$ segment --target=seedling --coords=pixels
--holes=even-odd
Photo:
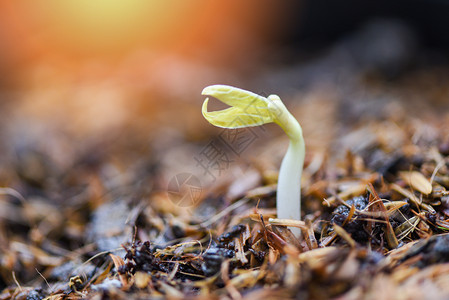
[[[248,91],[230,86],[224,85],[214,85],[206,87],[202,92],[202,95],[211,96],[232,107],[223,110],[208,112],[207,108],[209,97],[204,102],[202,108],[202,113],[208,122],[218,127],[233,129],[263,125],[264,124],[273,122],[279,125],[288,136],[290,140],[288,149],[280,167],[277,189],[277,217],[281,219],[289,219],[300,220],[301,212],[301,200],[300,185],[305,153],[305,146],[302,133],[302,129],[298,122],[291,114],[277,95],[272,95],[264,97]],[[301,234],[299,228],[290,228],[297,235]]]

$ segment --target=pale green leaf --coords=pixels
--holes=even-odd
[[[242,128],[246,127],[257,126],[268,123],[273,122],[272,117],[270,113],[266,108],[262,110],[257,110],[257,108],[249,107],[244,110],[239,107],[232,107],[222,110],[210,112],[207,112],[208,98],[204,101],[202,109],[202,113],[208,122],[215,126],[225,128]]]

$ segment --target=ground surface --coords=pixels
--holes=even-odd
[[[235,84],[258,92],[279,94],[304,128],[307,152],[302,183],[302,222],[295,223],[304,233],[298,240],[280,223],[274,222],[277,173],[287,141],[275,125],[231,134],[208,125],[200,115],[202,81],[194,78],[211,76],[215,81],[229,76],[168,57],[163,58],[179,77],[145,74],[158,82],[147,90],[127,76],[127,68],[145,68],[132,61],[112,75],[107,72],[102,81],[85,78],[83,69],[74,75],[37,66],[27,86],[0,104],[4,116],[0,122],[0,251],[0,299],[51,299],[106,298],[123,299],[195,297],[209,299],[217,298],[376,299],[447,299],[449,295],[449,121],[449,67],[441,57],[411,46],[410,37],[394,24],[379,23],[367,28],[311,60],[269,69],[249,79],[242,74]],[[398,42],[395,52],[383,51],[382,44]],[[376,34],[380,27],[388,27],[393,36]],[[150,97],[159,99],[148,104]]]

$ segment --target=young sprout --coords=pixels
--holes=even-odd
[[[211,96],[232,107],[223,110],[208,112],[207,107],[209,98],[204,101],[202,108],[202,113],[208,122],[218,127],[233,129],[255,126],[273,122],[279,125],[289,137],[290,141],[288,149],[280,167],[277,190],[277,217],[281,219],[289,219],[300,220],[301,213],[300,208],[301,203],[300,184],[305,153],[305,146],[302,133],[302,129],[298,122],[290,113],[277,95],[272,95],[264,97],[248,91],[230,86],[224,85],[214,85],[206,87],[202,92],[202,95]],[[299,228],[290,228],[297,235],[301,234]]]

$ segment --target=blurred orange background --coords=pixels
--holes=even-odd
[[[199,108],[202,98],[199,93],[204,86],[215,83],[238,84],[241,79],[249,74],[257,73],[262,53],[278,30],[280,22],[272,16],[282,16],[283,6],[269,1],[217,1],[87,0],[67,1],[47,0],[30,2],[6,1],[0,2],[0,83],[4,92],[0,98],[0,102],[10,104],[9,109],[15,120],[29,120],[30,124],[44,120],[82,136],[86,133],[105,130],[131,122],[138,123],[141,117],[142,126],[177,126],[185,129],[185,124],[191,122],[192,116],[184,112],[191,110],[200,117]]]
[[[2,57],[20,64],[45,59],[76,64],[88,58],[96,58],[107,59],[111,62],[116,62],[138,49],[150,49],[154,51],[168,51],[187,56],[195,56],[203,60],[212,59],[235,59],[242,56],[250,45],[275,30],[279,23],[273,16],[278,16],[275,10],[283,9],[281,5],[267,5],[258,1],[179,1],[131,0],[127,1],[113,0],[90,0],[68,1],[47,0],[31,2],[1,2],[0,7],[1,14],[0,23],[1,27]],[[245,59],[252,58],[245,55]]]

